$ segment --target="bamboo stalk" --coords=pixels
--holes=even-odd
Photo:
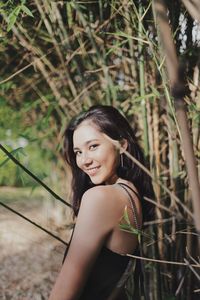
[[[182,0],[183,4],[184,4],[188,11],[191,15],[193,19],[198,20],[199,23],[200,21],[200,4],[199,0],[194,0],[190,1],[186,0]]]
[[[141,41],[143,38],[142,27],[141,23],[142,24],[141,20],[143,15],[142,5],[139,5],[138,18],[139,16],[138,25],[138,36],[139,38],[138,43],[139,63],[139,79],[140,95],[143,99],[141,101],[141,105],[143,124],[143,130],[144,138],[143,136],[144,146],[144,153],[146,157],[149,155],[149,143],[148,132],[147,115],[146,102],[144,97],[145,95],[145,72],[143,48],[144,46],[142,42]]]
[[[200,212],[200,188],[198,178],[198,174],[197,170],[195,157],[194,155],[190,131],[189,131],[187,118],[184,101],[181,96],[183,93],[181,82],[179,75],[179,68],[178,61],[170,30],[169,23],[165,6],[162,0],[154,0],[154,6],[156,14],[157,23],[159,27],[159,32],[161,44],[166,57],[166,65],[170,82],[170,85],[174,96],[175,102],[175,106],[177,118],[180,127],[181,135],[181,140],[184,151],[185,157],[185,161],[188,173],[188,178],[192,196],[194,215],[194,220],[197,232],[199,235],[199,250],[200,248],[200,220],[199,216]]]

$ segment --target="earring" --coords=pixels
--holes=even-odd
[[[120,154],[120,164],[123,169],[124,165],[123,154]]]

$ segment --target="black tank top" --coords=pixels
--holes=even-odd
[[[120,287],[120,285],[123,286],[130,272],[130,269],[133,265],[133,259],[127,256],[116,253],[107,248],[108,247],[103,246],[90,274],[79,300],[107,300],[116,286]],[[133,213],[135,217],[135,225],[138,230],[139,228],[138,217],[134,201],[130,193],[126,187],[132,190],[137,196],[140,199],[138,195],[132,188],[127,185],[123,183],[117,183],[125,189],[132,203]],[[121,292],[120,300],[127,300],[126,296],[125,291]],[[64,263],[73,234],[73,232],[68,246],[65,252],[63,261]],[[133,252],[135,254],[137,250]]]

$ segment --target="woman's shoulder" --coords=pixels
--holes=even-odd
[[[92,222],[91,219],[95,221],[95,225],[100,220],[101,225],[103,222],[108,230],[109,227],[109,231],[112,228],[121,215],[121,212],[118,205],[116,203],[117,191],[114,186],[108,186],[110,185],[102,186],[104,185],[100,186],[96,186],[91,188],[84,193],[82,197],[81,204],[78,217],[82,219],[86,220],[90,219],[90,222]]]
[[[89,189],[83,194],[81,202],[81,206],[80,209],[98,211],[104,214],[110,213],[112,211],[113,213],[118,215],[121,211],[122,202],[120,200],[122,196],[117,188],[118,187],[115,184],[111,185],[101,185],[93,187]]]
[[[100,186],[95,186],[89,189],[84,193],[82,197],[82,201],[87,202],[85,201],[99,202],[102,204],[107,203],[108,205],[108,199],[110,200],[109,202],[111,202],[114,197],[113,196],[116,192],[114,185],[98,185]]]

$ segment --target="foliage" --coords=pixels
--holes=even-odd
[[[48,177],[50,179],[51,168],[51,164],[55,158],[49,153],[44,149],[38,149],[38,146],[33,144],[29,144],[24,147],[19,147],[12,151],[11,152],[11,147],[7,147],[7,148],[15,158],[19,160],[23,165],[29,169],[35,174],[37,174],[38,179],[44,180]],[[30,187],[34,188],[40,186],[26,174],[21,169],[5,156],[1,150],[0,155],[0,186],[17,186]],[[25,142],[25,140],[20,139],[17,141],[12,141],[12,145],[16,146],[20,145],[20,142]]]
[[[161,50],[159,46],[153,17],[151,1],[141,1],[116,0],[108,1],[62,1],[34,0],[32,1],[8,1],[0,6],[2,43],[0,47],[1,54],[0,101],[1,142],[7,140],[7,132],[11,131],[10,141],[22,137],[30,143],[35,143],[34,152],[27,151],[32,170],[41,175],[43,170],[48,174],[48,167],[40,169],[40,163],[44,166],[48,159],[42,163],[37,155],[36,147],[48,150],[60,157],[60,151],[64,129],[69,119],[84,108],[97,103],[113,105],[123,112],[134,125],[136,135],[144,148],[145,154],[149,160],[151,173],[154,178],[157,210],[157,219],[150,229],[149,234],[158,237],[156,241],[144,245],[146,255],[150,257],[163,258],[173,261],[189,260],[197,255],[193,246],[195,239],[195,233],[191,216],[185,209],[191,210],[189,190],[178,125],[176,119],[173,100],[170,94]],[[165,1],[168,7],[175,44],[183,65],[183,76],[187,85],[187,96],[185,101],[189,109],[189,120],[193,136],[195,155],[199,158],[200,141],[199,136],[199,106],[200,100],[199,67],[197,42],[192,39],[193,21],[179,1]],[[162,295],[183,300],[195,298],[195,276],[191,270],[168,265],[152,265],[147,270],[147,274],[151,299],[163,299]],[[184,32],[179,20],[181,16],[186,19],[188,25]],[[56,157],[50,154],[50,160]],[[182,284],[187,281],[188,285]]]
[[[26,4],[26,0],[15,1],[13,0],[9,0],[5,3],[1,3],[0,6],[0,13],[2,13],[7,22],[7,31],[10,31],[15,24],[20,15],[24,13],[25,15],[33,17],[33,14],[25,4]],[[19,3],[16,3],[17,2]]]

